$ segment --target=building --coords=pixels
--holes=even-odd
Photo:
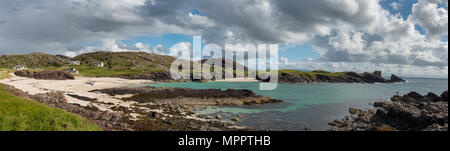
[[[99,62],[94,65],[97,67],[104,67],[104,63],[103,62]]]
[[[26,66],[22,65],[17,65],[13,67],[13,70],[27,70],[28,68]]]
[[[67,71],[71,73],[79,73],[78,70],[77,70],[74,68],[69,68]]]
[[[81,61],[70,61],[69,63],[70,65],[74,65],[78,66],[81,65]]]

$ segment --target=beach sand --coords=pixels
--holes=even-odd
[[[110,110],[103,103],[108,103],[122,106],[126,107],[130,107],[134,102],[124,102],[119,99],[125,96],[110,96],[105,94],[90,92],[89,91],[97,89],[102,89],[135,85],[152,83],[154,81],[146,80],[133,80],[118,78],[89,77],[77,77],[73,80],[39,80],[30,78],[20,77],[15,75],[11,72],[11,78],[0,80],[0,83],[9,85],[28,93],[32,95],[58,91],[64,92],[66,98],[69,103],[74,104],[78,104],[84,106],[92,105],[102,110]],[[76,95],[91,98],[98,98],[97,102],[102,102],[100,103],[94,103],[81,100],[68,95]]]

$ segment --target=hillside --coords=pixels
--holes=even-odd
[[[402,82],[406,81],[392,74],[390,79],[386,79],[381,76],[381,71],[376,71],[372,73],[364,72],[365,73],[345,72],[337,72],[333,73],[328,71],[316,70],[311,72],[307,72],[294,70],[278,70],[279,77],[278,78],[278,82],[283,83],[387,83]]]
[[[119,77],[131,79],[146,79],[158,81],[171,81],[170,70],[170,64],[177,59],[169,56],[146,53],[147,52],[115,52],[101,51],[82,54],[72,58],[59,55],[55,56],[42,53],[34,53],[23,55],[4,55],[0,57],[0,69],[6,69],[10,70],[14,65],[24,65],[31,69],[40,71],[45,70],[66,70],[69,68],[75,68],[80,72],[74,74],[79,76],[96,77]],[[406,82],[393,74],[390,79],[386,79],[381,76],[381,71],[377,71],[372,73],[338,72],[334,73],[318,70],[309,72],[294,70],[279,70],[279,83],[318,83],[322,82],[331,83],[381,83]],[[77,66],[73,65],[69,65],[69,61],[80,61],[81,65]],[[238,66],[243,66],[233,61],[233,71]],[[102,62],[104,66],[99,68],[95,65]],[[250,71],[244,66],[245,72],[245,76]],[[226,65],[223,59],[222,69]],[[235,72],[231,73],[223,73],[223,75],[228,74],[235,74]],[[204,63],[205,59],[200,62]]]
[[[17,65],[23,65],[29,68],[33,68],[52,67],[59,67],[65,65],[68,61],[69,60],[65,58],[52,55],[43,53],[29,53],[31,54],[17,55],[4,55],[0,56],[0,68],[11,68]]]
[[[161,55],[151,54],[144,52],[110,52],[103,51],[99,52],[95,52],[82,54],[75,57],[71,60],[77,61],[81,61],[82,66],[75,67],[79,70],[81,76],[104,77],[125,77],[123,78],[141,77],[145,79],[153,79],[152,77],[148,77],[148,74],[161,74],[168,75],[169,71],[170,65],[175,59],[174,57]],[[96,67],[95,65],[100,62],[104,62],[104,67]]]

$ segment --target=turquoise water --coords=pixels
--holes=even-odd
[[[150,86],[161,87],[177,87],[199,89],[219,88],[225,90],[230,88],[235,89],[246,89],[251,90],[258,94],[282,100],[284,102],[256,106],[236,107],[207,107],[198,109],[198,114],[213,115],[220,113],[226,118],[230,118],[240,114],[245,116],[236,124],[240,125],[258,128],[268,128],[274,130],[302,130],[307,127],[313,130],[324,130],[330,127],[326,124],[335,119],[341,119],[348,114],[348,107],[354,107],[368,109],[373,107],[369,104],[378,101],[387,101],[392,96],[399,92],[399,94],[403,94],[414,91],[424,94],[429,92],[433,92],[439,95],[444,91],[448,89],[448,79],[407,79],[408,83],[376,84],[346,84],[342,83],[336,84],[331,83],[313,84],[279,84],[277,89],[269,91],[260,91],[258,82],[219,82],[197,83],[190,82],[184,83],[169,83],[153,84]]]

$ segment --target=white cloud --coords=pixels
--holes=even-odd
[[[99,50],[122,51],[138,51],[161,52],[162,47],[154,47],[141,43],[125,45],[119,40],[137,36],[156,36],[167,33],[202,35],[205,42],[222,44],[229,43],[277,43],[289,45],[310,44],[321,56],[313,61],[329,62],[336,67],[344,63],[335,64],[332,62],[346,62],[363,64],[367,63],[376,64],[395,64],[408,67],[429,68],[425,66],[434,66],[433,68],[448,68],[448,42],[441,41],[442,36],[448,35],[448,12],[446,8],[438,8],[438,2],[448,6],[448,0],[420,0],[412,7],[412,14],[406,20],[396,14],[391,14],[380,6],[379,0],[274,0],[199,0],[195,1],[175,0],[125,0],[121,1],[99,0],[95,1],[89,0],[38,0],[34,1],[18,0],[0,1],[0,54],[15,52],[19,53],[35,51],[45,51],[49,53],[59,53],[66,52],[71,55],[82,52]],[[97,42],[101,45],[94,47],[82,47],[76,44]],[[427,35],[422,35],[415,29],[415,25],[420,25],[425,31]],[[201,13],[190,13],[193,8]],[[398,4],[391,3],[391,8]]]
[[[428,36],[439,39],[444,35],[448,35],[448,13],[446,9],[444,8],[438,8],[438,2],[441,0],[419,0],[419,2],[413,5],[411,19],[424,28],[427,35]]]
[[[280,58],[281,63],[286,65],[290,63],[289,62],[287,58],[283,57]]]

